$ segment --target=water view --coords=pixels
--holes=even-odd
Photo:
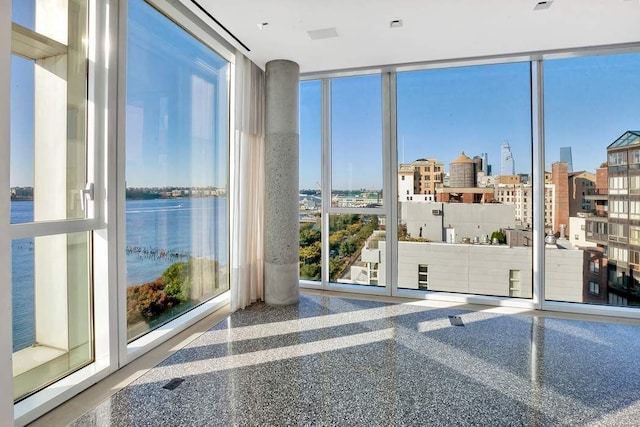
[[[126,261],[128,286],[139,285],[155,281],[159,277],[173,264],[198,259],[217,260],[219,266],[226,266],[228,258],[227,243],[226,197],[209,197],[207,198],[180,198],[141,200],[128,200],[126,204]],[[34,274],[34,239],[12,240],[13,352],[17,351],[33,344],[35,340]],[[33,221],[33,201],[11,201],[11,223],[24,223]]]

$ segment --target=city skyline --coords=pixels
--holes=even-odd
[[[422,86],[421,91],[428,92],[433,98],[426,111],[420,108],[424,99],[404,93],[400,81],[404,78],[419,79],[421,72],[398,73],[398,163],[410,163],[418,159],[431,157],[443,162],[448,172],[449,162],[463,152],[472,157],[486,152],[495,176],[500,166],[500,146],[505,140],[509,141],[515,162],[516,173],[531,173],[532,157],[528,62],[494,66],[477,66],[424,71],[435,75],[429,87]],[[614,55],[583,57],[545,61],[545,170],[550,172],[552,163],[560,160],[559,147],[572,147],[573,170],[594,172],[606,159],[606,147],[626,131],[640,128],[638,109],[633,107],[640,94],[640,76],[636,71],[640,61],[639,54]],[[318,81],[306,81],[301,83],[300,152],[307,154],[300,158],[300,188],[313,189],[320,177],[320,85]],[[367,170],[359,166],[370,160],[372,154],[365,152],[353,153],[351,157],[359,160],[349,166],[349,157],[339,153],[332,156],[332,167],[341,170],[356,170],[363,185],[353,185],[352,188],[375,188],[381,177],[366,177]],[[502,111],[518,110],[526,119],[514,124],[513,131],[500,132],[500,128],[487,126],[487,118],[499,123],[501,118],[486,111],[492,105],[503,106]],[[355,92],[350,94],[357,104],[366,106],[363,114],[375,114],[379,111],[368,106],[380,99],[378,85],[378,93]],[[453,126],[449,129],[425,129],[424,122],[425,111],[438,115],[437,125],[467,121],[468,125],[461,129]],[[481,79],[494,77],[502,86],[513,90],[498,90],[494,87],[474,87],[474,82],[460,78],[468,72]],[[443,83],[456,82],[455,96],[450,97]],[[489,95],[489,102],[465,103],[468,97],[482,98]],[[382,150],[380,136],[375,145],[380,159]],[[333,184],[333,189],[344,188],[345,181]],[[447,101],[450,108],[444,108],[440,100]],[[453,109],[458,106],[461,112],[457,117]],[[401,101],[403,96],[408,100],[402,108]],[[333,134],[340,133],[334,126]],[[409,124],[402,128],[403,121]],[[525,135],[517,139],[516,134]],[[377,184],[368,186],[369,181]],[[433,110],[439,106],[442,111]],[[415,131],[422,128],[422,133]]]

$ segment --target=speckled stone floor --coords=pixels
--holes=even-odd
[[[336,426],[449,426],[640,425],[640,327],[627,325],[516,315],[504,315],[491,312],[431,308],[421,304],[395,304],[303,294],[299,306],[273,307],[257,304],[237,312],[88,413],[77,419],[73,426],[281,426],[285,425]],[[173,378],[183,379],[174,389],[165,388]]]

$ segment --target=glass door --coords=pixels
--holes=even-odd
[[[87,39],[88,17],[86,0],[45,0],[35,1],[13,0],[11,84],[10,185],[11,209],[10,218],[13,325],[13,355],[14,399],[21,399],[91,362],[94,358],[92,318],[92,233],[95,228],[93,151],[87,141],[88,57]]]

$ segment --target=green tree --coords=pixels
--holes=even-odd
[[[341,242],[341,244],[339,250],[339,254],[344,257],[349,257],[354,253],[356,249],[356,245],[353,238],[349,238]]]
[[[330,248],[334,250],[338,250],[339,247],[343,240],[346,238],[347,234],[345,230],[341,230],[335,232],[331,234],[329,240]]]
[[[341,271],[343,267],[344,263],[342,262],[338,259],[334,257],[332,257],[329,261],[330,279],[331,281],[335,281],[339,278],[338,276]]]
[[[190,266],[188,262],[178,262],[169,266],[162,275],[162,278],[165,285],[164,292],[167,295],[177,298],[182,302],[186,302],[189,298],[190,287]]]
[[[309,263],[313,263],[319,261],[321,257],[321,241],[315,241],[310,245],[300,248],[299,253],[300,261],[304,262],[305,264]]]
[[[321,269],[320,264],[315,263],[311,264],[305,264],[300,267],[300,277],[304,279],[320,279]]]
[[[300,241],[299,243],[300,247],[305,247],[311,245],[315,242],[321,240],[321,234],[319,229],[315,229],[315,224],[303,224],[300,229]]]
[[[176,296],[168,295],[165,291],[165,286],[161,277],[152,282],[146,283],[142,285],[132,286],[127,289],[127,295],[128,301],[127,306],[128,310],[127,315],[129,324],[142,320],[151,320],[180,303],[180,301]]]
[[[492,243],[495,237],[496,240],[497,238],[498,243],[501,244],[505,244],[506,242],[506,236],[502,232],[501,230],[497,230],[492,233],[490,239]]]

